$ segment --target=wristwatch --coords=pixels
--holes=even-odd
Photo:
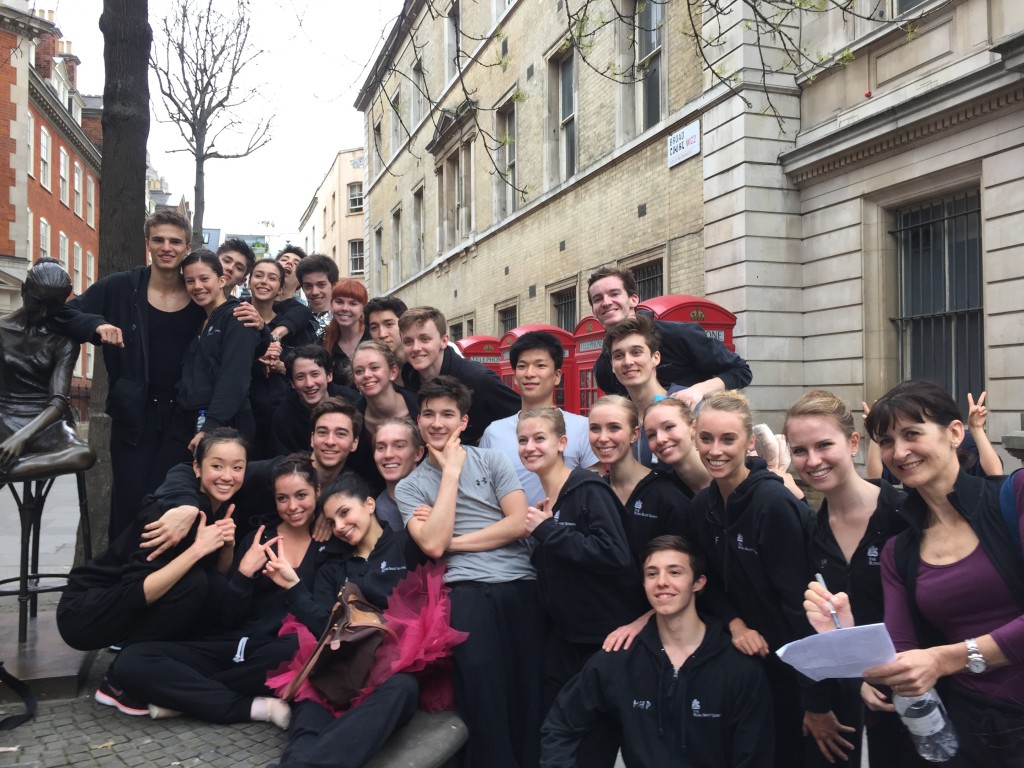
[[[964,641],[967,648],[967,659],[966,670],[977,675],[987,670],[987,663],[977,643],[976,639],[970,638]]]

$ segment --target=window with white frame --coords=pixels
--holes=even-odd
[[[67,236],[63,231],[59,231],[59,261],[66,271],[69,269],[69,241]]]
[[[28,160],[28,176],[35,177],[35,158],[34,154],[35,142],[35,119],[33,113],[29,110],[26,131],[26,145]]]
[[[376,274],[378,290],[382,290],[384,286],[389,284],[387,280],[388,266],[384,261],[383,244],[383,226],[378,226],[374,229],[373,238],[373,250],[372,254],[374,270]]]
[[[575,71],[575,55],[571,50],[566,56],[549,61],[549,119],[553,126],[548,160],[550,171],[547,178],[553,183],[558,183],[571,177],[576,173],[577,159]]]
[[[895,10],[897,15],[902,14],[924,4],[928,0],[895,0]]]
[[[472,170],[474,141],[472,138],[463,142],[448,154],[437,169],[438,187],[439,219],[442,223],[440,230],[443,239],[442,250],[450,249],[470,235],[475,224],[474,213],[474,191]]]
[[[363,212],[363,187],[361,182],[350,183],[347,188],[348,194],[348,211],[350,214]]]
[[[27,211],[27,248],[26,252],[28,261],[32,263],[35,259],[35,254],[33,253],[34,243],[34,218],[32,210],[29,208]]]
[[[83,214],[83,168],[78,162],[74,162],[74,175],[73,179],[74,187],[74,208],[75,214],[81,218]]]
[[[456,77],[461,70],[461,59],[462,53],[460,5],[459,0],[453,0],[446,17],[446,77],[449,81]]]
[[[400,207],[392,211],[391,224],[391,268],[392,285],[395,285],[405,277],[405,271],[403,267],[402,250],[401,209]]]
[[[39,221],[39,252],[38,254],[40,258],[50,256],[50,244],[51,228],[48,220],[40,216]]]
[[[413,92],[411,102],[412,106],[410,122],[410,128],[415,128],[427,113],[428,94],[425,73],[422,62],[418,60],[414,64],[412,70],[412,84]]]
[[[39,151],[40,155],[39,166],[40,183],[43,188],[50,190],[52,181],[51,174],[51,138],[49,133],[45,127],[40,127],[39,142]]]
[[[83,264],[82,260],[83,254],[82,246],[76,241],[73,246],[73,271],[72,276],[74,292],[80,295],[83,291]]]
[[[89,176],[86,182],[86,219],[88,226],[95,228],[95,183],[93,178]]]
[[[86,252],[86,262],[85,287],[87,288],[93,285],[95,281],[95,256],[90,252]]]
[[[516,102],[510,99],[496,110],[496,130],[497,148],[495,165],[499,172],[495,177],[496,219],[503,219],[517,210],[518,192],[517,167],[516,163],[517,145]]]
[[[984,288],[982,273],[982,253],[981,200],[979,191],[975,189],[896,210],[895,214],[899,288],[899,316],[894,320],[898,341],[902,379],[924,378],[941,384],[962,407],[969,392],[976,394],[985,389]]]
[[[350,240],[348,244],[349,258],[349,273],[354,275],[365,273],[364,243],[362,239]]]
[[[424,187],[422,185],[413,192],[412,229],[412,269],[414,274],[422,270],[424,265],[425,247],[424,239],[425,223]]]
[[[382,140],[382,125],[380,119],[373,125],[373,142],[371,166],[374,178],[381,173],[382,167]]]
[[[391,111],[390,118],[391,129],[390,142],[390,157],[394,157],[398,152],[404,140],[405,132],[401,110],[402,106],[401,93],[400,87],[396,87],[395,91],[390,100]]]
[[[70,159],[68,153],[64,147],[59,147],[59,191],[60,201],[66,205],[70,205],[69,186]]]
[[[638,0],[635,16],[636,65],[635,74],[638,79],[638,109],[642,130],[646,130],[662,120],[662,78],[663,0]]]

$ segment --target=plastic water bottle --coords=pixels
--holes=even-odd
[[[198,411],[198,415],[196,423],[196,428],[195,433],[197,434],[204,431],[204,429],[206,418],[206,412],[205,408]]]
[[[909,731],[916,749],[921,757],[931,762],[945,762],[955,756],[959,748],[958,738],[940,697],[933,688],[921,696],[903,697],[893,693],[892,700],[902,721]]]

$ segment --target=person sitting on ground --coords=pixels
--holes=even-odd
[[[365,323],[371,339],[382,342],[390,348],[396,359],[399,369],[399,374],[395,382],[397,386],[405,386],[401,376],[401,368],[405,365],[406,361],[399,328],[399,318],[408,308],[404,301],[394,296],[383,296],[370,299],[364,309]]]
[[[57,260],[43,256],[27,273],[21,290],[22,307],[0,318],[0,477],[7,483],[48,475],[83,471],[95,463],[95,452],[75,433],[69,398],[71,382],[80,348],[70,339],[53,331],[51,322],[64,305],[72,290],[71,278]]]
[[[555,390],[562,380],[563,347],[556,337],[545,331],[530,331],[517,338],[510,347],[509,358],[524,410],[555,406]],[[521,412],[492,422],[485,430],[479,447],[500,450],[510,458],[515,466],[529,503],[536,504],[544,498],[545,494],[537,475],[525,468],[519,455],[517,429]],[[587,417],[561,410],[568,442],[563,452],[564,464],[571,469],[577,467],[596,469],[599,463],[590,446]]]
[[[418,391],[422,383],[442,375],[455,377],[474,393],[466,427],[461,439],[468,445],[477,445],[485,429],[494,421],[518,413],[521,407],[521,398],[492,371],[476,361],[468,360],[457,355],[448,346],[447,324],[443,313],[432,307],[415,307],[402,314],[399,325],[407,362],[402,371],[403,379],[410,390]]]
[[[310,309],[314,316],[311,327],[314,343],[322,344],[327,325],[331,319],[330,309],[332,287],[338,281],[339,273],[337,265],[329,256],[322,254],[310,254],[302,259],[295,268],[295,272]]]
[[[579,674],[562,689],[543,726],[541,767],[548,768],[576,768],[579,744],[603,718],[615,719],[622,727],[622,757],[629,768],[677,765],[710,768],[774,768],[773,704],[766,677],[757,663],[737,652],[720,621],[698,615],[695,599],[706,583],[703,553],[679,536],[659,536],[648,543],[643,560],[643,587],[654,614],[630,649],[612,653],[598,652],[588,660]]]
[[[425,446],[415,423],[410,418],[388,418],[379,425],[374,436],[374,457],[379,471],[386,483],[386,488],[376,498],[375,512],[380,522],[387,522],[393,531],[404,529],[405,525],[395,497],[395,490],[398,483],[412,472],[424,456]]]
[[[394,657],[406,660],[400,670],[378,676],[371,670],[370,694],[358,697],[349,709],[339,713],[306,684],[296,694],[287,745],[277,768],[354,768],[365,765],[396,730],[412,719],[421,691],[417,676],[405,670],[429,665],[451,656],[451,646],[462,638],[447,623],[448,600],[443,591],[440,571],[424,572],[427,559],[404,528],[396,531],[377,519],[368,486],[355,473],[345,473],[323,491],[319,507],[342,546],[340,555],[331,559],[319,570],[311,593],[300,587],[302,579],[276,546],[268,544],[266,575],[285,591],[287,604],[295,619],[285,623],[282,633],[293,628],[306,633],[308,646],[327,629],[333,603],[347,582],[357,585],[368,602],[382,610],[392,609],[404,615],[402,626],[410,622],[425,633],[403,631]],[[267,680],[275,690],[285,690],[305,659],[301,654],[285,670]],[[398,630],[395,619],[389,624]]]
[[[750,368],[745,360],[730,350],[719,340],[708,336],[698,324],[656,320],[654,324],[662,339],[662,355],[656,376],[665,388],[675,385],[685,387],[672,395],[687,402],[694,409],[707,394],[728,389],[737,389],[747,386],[753,377]],[[635,316],[639,300],[637,284],[633,274],[629,269],[601,268],[593,273],[588,281],[588,299],[596,318],[608,329],[621,322]],[[598,385],[605,393],[627,395],[626,389],[615,379],[608,354],[603,351],[594,365],[594,374]]]
[[[364,325],[364,308],[369,297],[362,281],[352,278],[343,278],[332,286],[330,306],[331,318],[327,325],[323,339],[323,345],[331,360],[331,369],[334,381],[345,386],[352,386],[352,359],[356,348],[362,341],[369,340],[370,336]]]
[[[144,527],[161,516],[172,504],[156,501],[135,517],[132,525],[99,556],[72,570],[56,611],[57,628],[67,645],[80,650],[94,650],[113,645],[125,646],[144,641],[185,639],[191,636],[195,622],[206,604],[212,569],[228,570],[231,560],[235,531],[230,500],[242,483],[246,465],[246,442],[235,429],[221,428],[210,431],[200,442],[192,467],[195,508],[184,536],[154,557],[139,545]],[[124,688],[109,674],[96,694],[97,701],[124,710],[133,708],[121,700]]]
[[[295,634],[277,635],[287,610],[284,593],[262,572],[267,562],[266,545],[275,545],[281,558],[295,564],[294,569],[305,589],[310,589],[318,566],[325,560],[327,546],[314,544],[311,534],[317,499],[318,487],[316,471],[307,455],[293,454],[280,463],[273,472],[276,519],[267,521],[241,541],[213,612],[198,628],[193,640],[137,643],[124,648],[112,666],[113,674],[129,695],[149,705],[129,714],[149,714],[154,720],[182,714],[212,723],[268,721],[287,729],[291,710],[286,703],[273,697],[265,685],[266,674],[293,656],[298,646]]]

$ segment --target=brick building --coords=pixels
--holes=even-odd
[[[6,162],[0,164],[4,185],[10,192],[0,198],[0,210],[8,228],[0,234],[0,312],[20,305],[20,289],[26,270],[40,255],[58,258],[70,274],[75,293],[80,293],[98,277],[100,152],[96,144],[101,105],[92,100],[87,110],[85,98],[77,91],[77,68],[81,62],[54,22],[53,12],[30,14],[26,0],[0,1],[0,109],[5,119],[0,120],[0,143]],[[85,388],[92,372],[93,354],[91,345],[85,345],[73,387]]]
[[[363,189],[366,165],[364,149],[361,147],[338,152],[324,178],[300,218],[298,244],[308,253],[321,253],[329,256],[338,264],[340,277],[365,277],[365,269]]]
[[[495,334],[527,322],[549,322],[569,329],[587,313],[586,278],[595,267],[610,263],[630,265],[642,276],[645,296],[667,292],[704,293],[700,159],[668,166],[666,138],[696,118],[690,105],[700,97],[701,79],[691,46],[677,25],[663,23],[661,3],[648,3],[594,33],[585,58],[566,41],[565,11],[555,3],[449,3],[444,17],[433,14],[425,2],[409,0],[355,106],[365,113],[368,149],[366,235],[370,250],[370,293],[397,292],[408,304],[433,303],[447,312],[454,335]],[[610,71],[647,73],[642,77],[611,75]],[[592,14],[607,9],[604,2],[592,6]]]
[[[632,265],[645,278],[643,292],[704,294],[738,315],[734,341],[755,372],[749,394],[761,418],[779,427],[782,413],[804,388],[827,385],[854,403],[875,398],[903,377],[938,377],[965,404],[966,393],[987,390],[992,439],[1019,427],[1024,404],[1024,328],[1020,298],[1024,272],[1024,7],[1016,0],[882,0],[867,19],[839,12],[792,14],[784,27],[816,60],[767,73],[760,62],[786,63],[775,36],[756,34],[758,19],[749,3],[737,2],[703,19],[708,65],[696,55],[686,2],[590,1],[582,24],[566,23],[584,0],[427,3],[408,0],[355,104],[364,113],[369,158],[365,193],[370,293],[396,292],[409,303],[434,303],[450,314],[454,333],[500,334],[508,326],[541,321],[567,326],[587,312],[584,278],[598,264]],[[688,127],[699,136],[699,155],[675,164],[670,146]]]

